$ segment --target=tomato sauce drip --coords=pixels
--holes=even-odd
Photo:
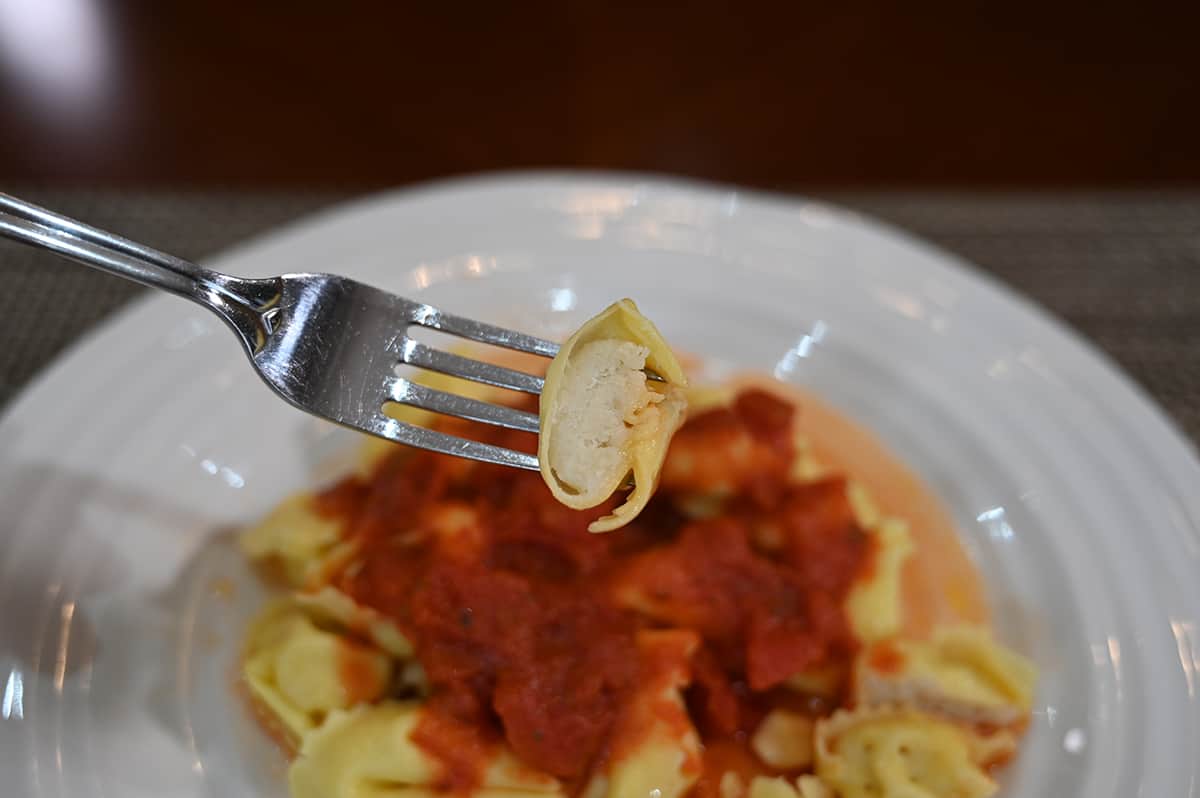
[[[905,655],[890,641],[884,641],[874,645],[870,650],[868,658],[868,663],[871,669],[881,673],[893,674],[900,673],[906,665]]]
[[[432,688],[432,699],[413,739],[444,764],[443,788],[463,791],[477,785],[492,744],[504,740],[522,761],[579,789],[613,752],[631,748],[630,739],[612,740],[634,690],[654,677],[637,647],[639,630],[668,628],[693,630],[701,640],[691,653],[686,709],[709,750],[739,750],[753,760],[745,741],[793,672],[849,659],[856,647],[841,605],[854,580],[869,572],[872,554],[868,536],[855,524],[842,479],[797,486],[788,480],[794,440],[794,406],[761,390],[744,390],[730,406],[703,412],[685,423],[673,443],[659,491],[640,517],[621,530],[598,536],[585,531],[590,521],[611,511],[619,499],[582,513],[556,503],[538,474],[401,449],[367,478],[351,477],[317,498],[322,513],[347,519],[346,536],[356,552],[331,580],[352,598],[392,619],[411,641]],[[531,452],[537,443],[528,433],[470,427],[451,420],[440,429]],[[721,509],[715,516],[691,521],[683,510],[691,496],[721,494]]]
[[[339,682],[346,691],[347,701],[351,704],[373,700],[378,697],[383,686],[378,673],[372,666],[373,650],[354,640],[341,639],[336,650],[336,663]]]

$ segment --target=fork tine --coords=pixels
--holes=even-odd
[[[559,344],[544,339],[442,312],[425,304],[413,316],[413,323],[417,324],[481,343],[485,343],[541,356],[554,357],[558,352]]]
[[[364,426],[365,430],[392,441],[449,455],[471,459],[483,462],[535,471],[539,468],[536,456],[447,434],[442,432],[409,424],[378,414]]]
[[[386,384],[388,398],[392,401],[417,407],[439,413],[491,424],[511,429],[535,433],[539,431],[539,416],[535,414],[477,400],[456,394],[438,390],[398,377],[389,379]]]
[[[487,363],[435,349],[408,338],[401,349],[401,361],[407,364],[486,384],[533,394],[540,394],[544,383],[543,378],[523,372]]]

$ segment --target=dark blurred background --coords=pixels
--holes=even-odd
[[[189,258],[202,259],[240,240],[363,192],[478,171],[545,167],[642,170],[815,195],[884,219],[966,258],[1075,326],[1133,375],[1200,442],[1200,3],[926,2],[698,2],[622,7],[597,1],[438,3],[216,0],[0,0],[0,191],[8,191]],[[31,249],[0,243],[0,406],[62,348],[142,290]]]
[[[776,188],[863,186],[1055,187],[1172,185],[1200,179],[1200,3],[839,2],[700,2],[620,8],[599,2],[441,3],[196,0],[0,0],[0,180],[113,186],[375,188],[477,170],[553,166],[650,170]]]

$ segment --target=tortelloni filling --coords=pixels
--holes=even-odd
[[[641,314],[630,299],[617,302],[583,325],[562,347],[547,371],[540,406],[539,460],[543,477],[556,499],[574,509],[587,509],[602,504],[622,486],[632,472],[633,490],[624,503],[588,526],[592,533],[614,530],[632,520],[645,506],[655,490],[671,438],[687,414],[686,379],[679,362],[654,325]]]

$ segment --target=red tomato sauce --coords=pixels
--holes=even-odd
[[[882,673],[893,674],[900,673],[906,665],[906,659],[902,651],[897,648],[895,644],[890,641],[883,641],[872,646],[867,657],[868,663],[872,670]]]
[[[663,665],[638,653],[638,632],[650,629],[689,629],[699,637],[685,672],[687,715],[705,743],[703,760],[694,767],[710,774],[717,761],[737,760],[741,771],[756,761],[746,740],[770,707],[803,703],[805,698],[781,686],[795,672],[850,660],[857,647],[842,608],[850,586],[871,571],[872,541],[855,523],[841,478],[797,486],[787,479],[794,438],[795,406],[762,390],[748,389],[729,407],[706,411],[689,420],[675,438],[659,491],[641,516],[625,528],[598,536],[585,529],[620,500],[582,513],[556,503],[538,474],[400,448],[367,478],[350,477],[317,499],[321,512],[345,520],[345,535],[356,551],[332,577],[332,582],[358,602],[390,617],[413,643],[433,693],[414,740],[444,765],[443,788],[462,791],[477,785],[491,750],[502,739],[522,761],[579,789],[618,752],[636,749],[636,730],[621,722],[638,687],[653,681]],[[440,429],[531,452],[536,438],[526,433],[491,430],[449,422]],[[691,497],[717,492],[723,497],[719,513],[694,520],[683,511]],[[705,777],[695,793],[711,795],[712,779]]]

